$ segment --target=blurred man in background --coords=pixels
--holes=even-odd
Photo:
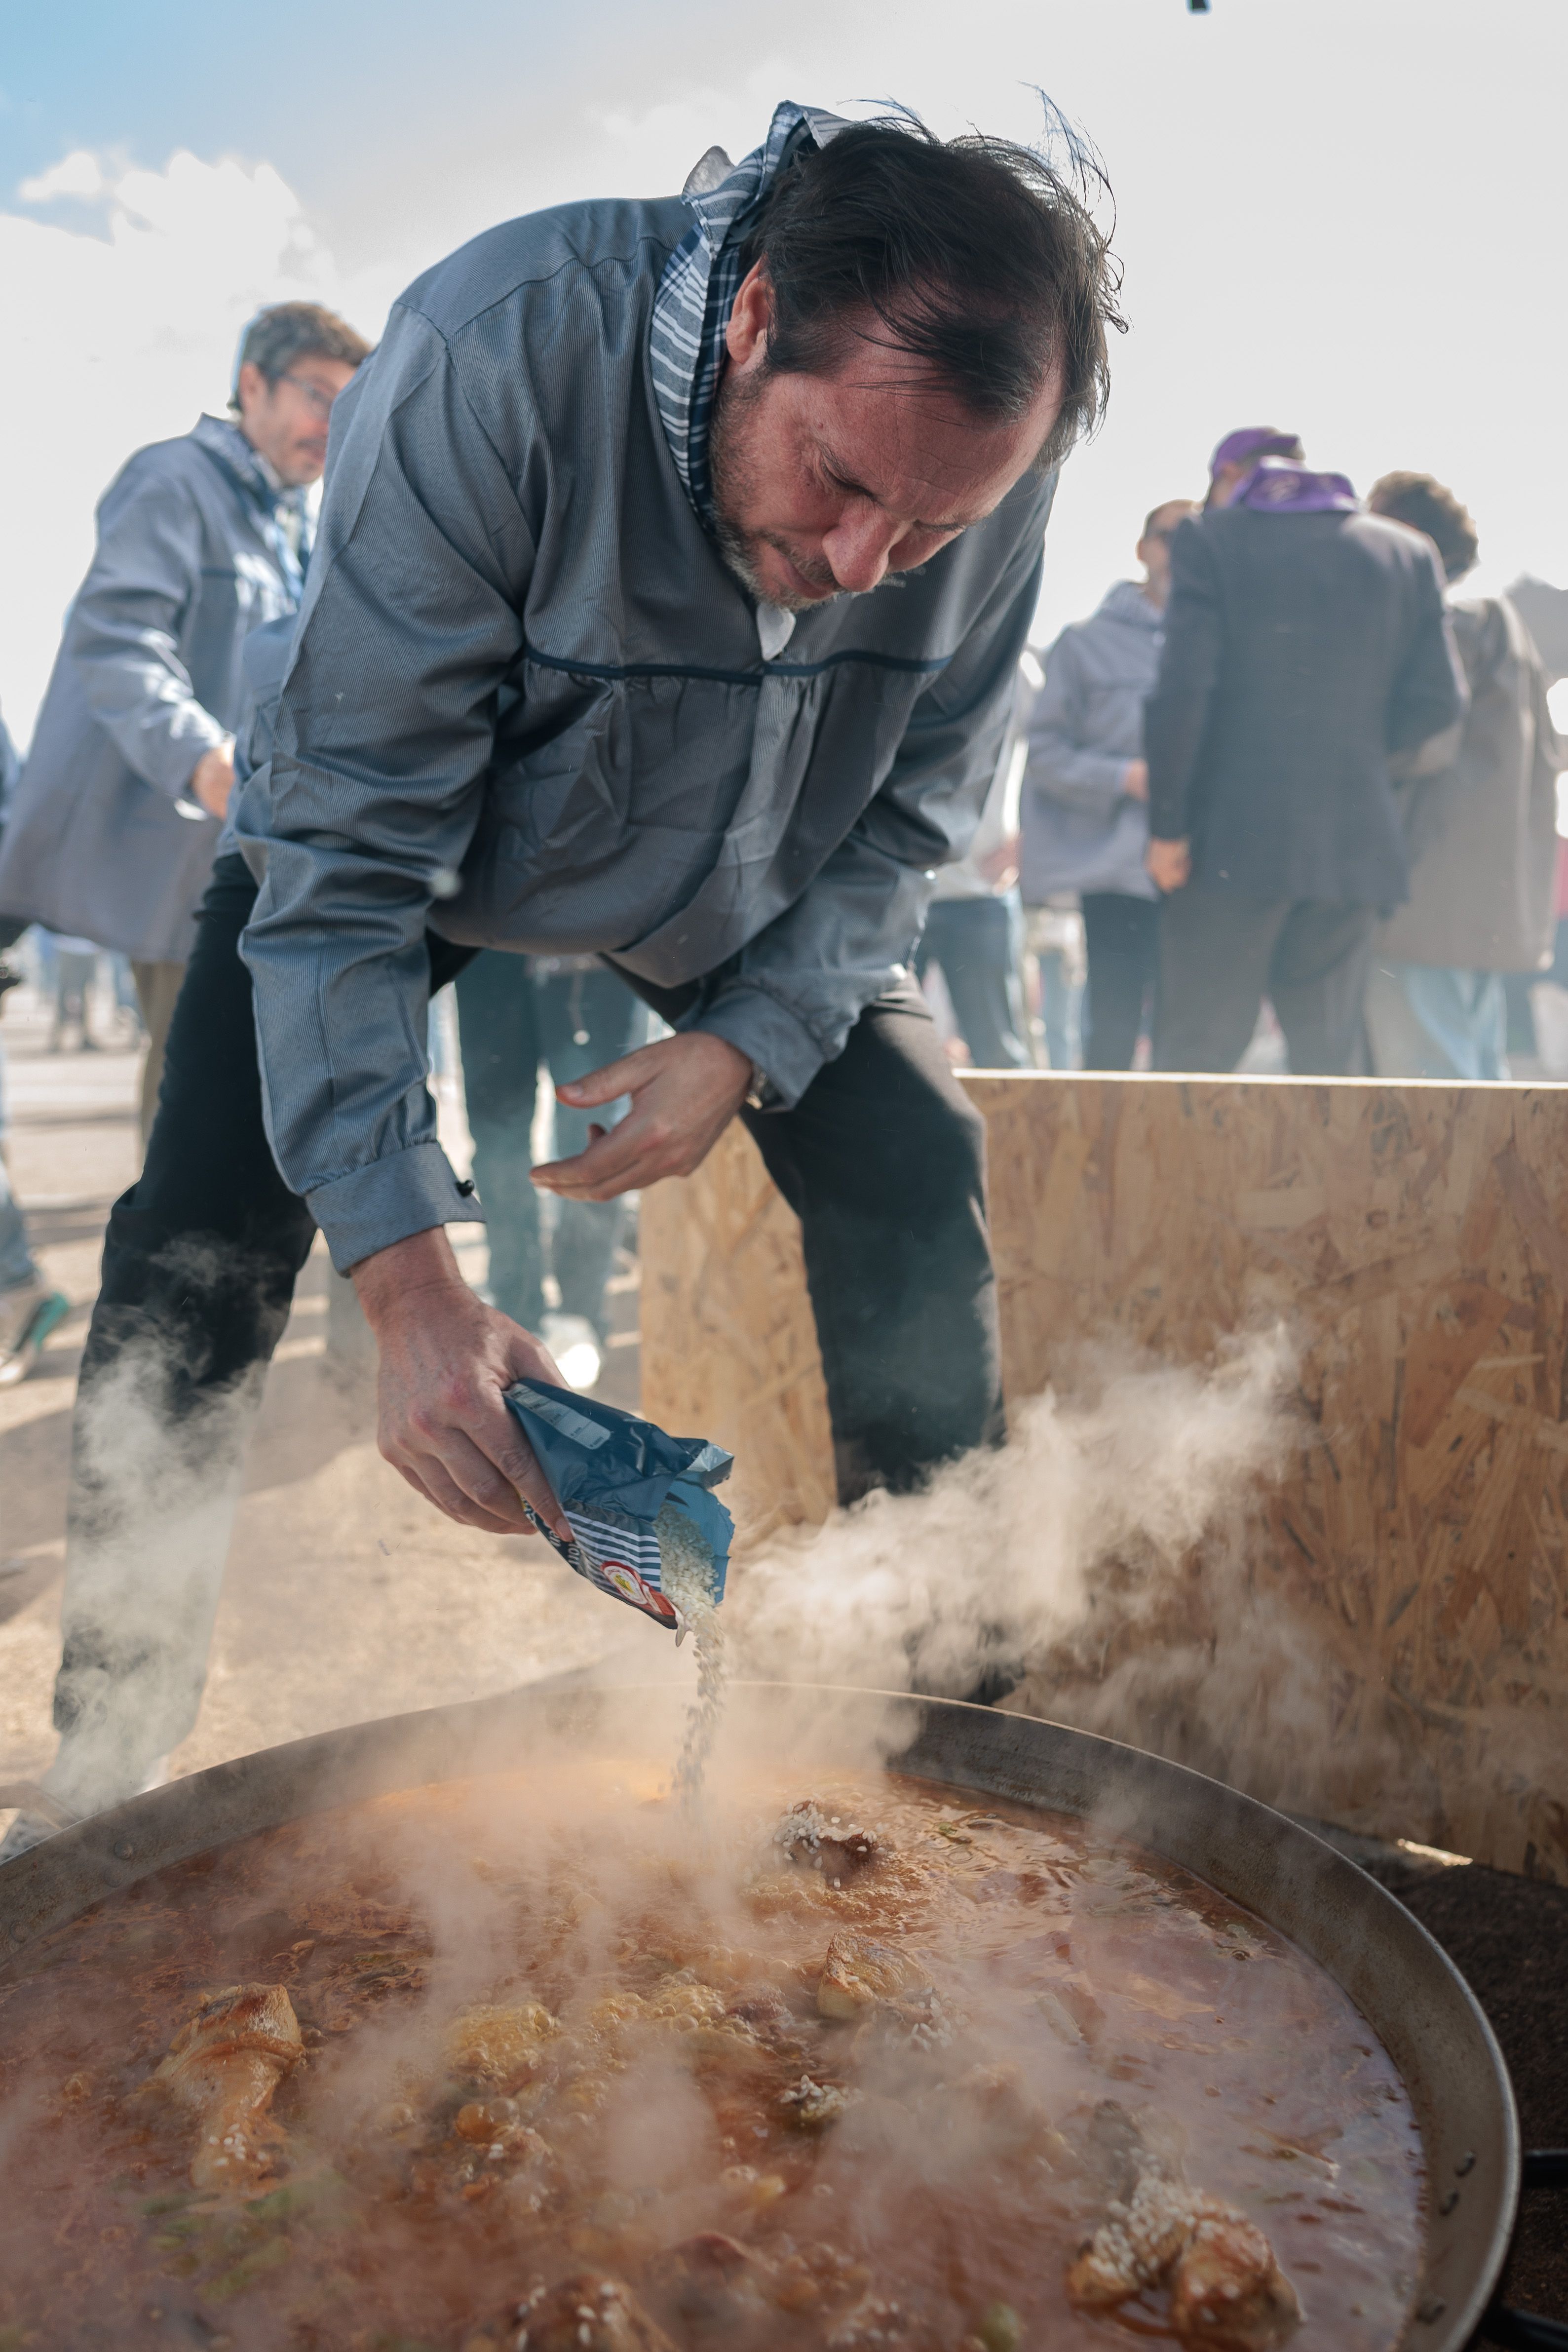
[[[1456,758],[1435,773],[1416,774],[1400,789],[1411,875],[1409,900],[1379,930],[1366,1000],[1366,1022],[1372,1069],[1379,1076],[1491,1081],[1508,1076],[1505,972],[1539,973],[1551,961],[1554,931],[1557,772],[1568,760],[1547,709],[1545,675],[1530,634],[1508,596],[1449,603],[1449,617],[1471,698]],[[1380,478],[1368,496],[1369,509],[1420,531],[1434,547],[1449,589],[1473,567],[1479,545],[1475,525],[1458,498],[1429,475],[1397,471]]]
[[[499,1311],[539,1336],[572,1387],[591,1387],[598,1376],[605,1336],[604,1291],[625,1219],[623,1202],[563,1199],[554,1202],[547,1246],[539,1195],[531,1180],[531,1138],[541,1068],[558,1089],[635,1050],[646,1036],[646,1010],[626,984],[596,956],[531,957],[486,950],[464,968],[455,982],[467,1120],[475,1145],[473,1172],[485,1213],[489,1252],[487,1295]],[[591,1116],[558,1096],[554,1107],[554,1156],[564,1159],[587,1148]],[[555,1277],[559,1304],[546,1307],[546,1272]],[[612,1107],[601,1108],[601,1123],[612,1124]]]
[[[1018,885],[1018,842],[1014,809],[1015,747],[1009,735],[967,857],[938,869],[925,926],[915,956],[915,973],[924,985],[933,964],[942,972],[958,1034],[975,1068],[1031,1067],[1022,991],[1022,919]]]
[[[5,1055],[0,1045],[0,1388],[20,1381],[37,1361],[46,1339],[68,1311],[68,1301],[47,1283],[31,1255],[21,1210],[10,1185],[5,1146],[6,1118]],[[0,840],[16,791],[20,767],[9,732],[0,717]],[[18,926],[0,922],[0,1013],[4,1009],[6,993],[21,977],[15,965],[5,960],[3,950],[13,944]]]
[[[1170,576],[1169,541],[1195,508],[1189,500],[1173,500],[1148,514],[1135,551],[1145,578],[1116,583],[1093,615],[1063,630],[1046,659],[1045,682],[1027,723],[1028,757],[1022,800],[1022,878],[1026,903],[1041,907],[1064,891],[1080,895],[1087,952],[1087,1007],[1082,1057],[1085,1069],[1130,1070],[1157,970],[1158,892],[1146,870],[1148,772],[1144,751],[1144,704],[1156,679]]]
[[[1155,1063],[1162,1070],[1230,1072],[1248,1048],[1265,994],[1274,1003],[1295,1074],[1344,1075],[1364,1061],[1363,1005],[1375,923],[1406,896],[1407,862],[1389,761],[1456,726],[1467,699],[1433,551],[1402,527],[1364,513],[1343,475],[1311,472],[1281,456],[1264,455],[1220,502],[1180,526],[1171,544],[1171,587],[1158,678],[1145,713],[1150,800],[1149,873],[1164,893]]]
[[[144,1144],[156,1102],[163,1045],[234,780],[232,747],[245,697],[240,649],[252,628],[298,607],[310,539],[307,491],[322,475],[331,404],[369,350],[353,330],[320,305],[289,302],[259,312],[243,337],[229,419],[203,415],[190,434],[136,452],[99,503],[95,558],[73,604],[0,853],[0,915],[37,921],[131,956],[149,1043],[141,1097]]]

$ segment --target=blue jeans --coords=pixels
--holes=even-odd
[[[647,1019],[643,1006],[621,979],[601,965],[553,972],[528,956],[490,950],[480,952],[457,976],[455,986],[469,1128],[475,1139],[474,1176],[486,1221],[490,1254],[489,1291],[496,1306],[527,1328],[535,1329],[545,1308],[543,1281],[548,1267],[556,1274],[562,1312],[584,1317],[603,1334],[603,1292],[623,1220],[623,1203],[551,1201],[548,1233],[541,1218],[541,1198],[530,1181],[530,1137],[541,1064],[557,1085],[582,1077],[643,1043]],[[615,1110],[573,1111],[557,1101],[555,1157],[567,1157],[586,1148],[591,1121],[612,1125]]]
[[[1500,975],[1465,969],[1423,965],[1378,957],[1374,961],[1365,1001],[1365,1017],[1373,1074],[1380,1077],[1488,1082],[1508,1079],[1506,994]]]
[[[0,1291],[29,1286],[40,1281],[38,1270],[31,1256],[26,1239],[22,1212],[12,1192],[4,1157],[0,1154]],[[4,1051],[0,1047],[0,1139],[4,1137],[5,1124]]]

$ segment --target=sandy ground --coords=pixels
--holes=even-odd
[[[206,1696],[195,1730],[172,1760],[182,1774],[286,1738],[406,1709],[478,1696],[615,1654],[666,1648],[668,1639],[567,1572],[540,1539],[497,1538],[453,1526],[421,1502],[376,1454],[369,1390],[325,1358],[330,1269],[319,1242],[271,1376],[228,1567]],[[35,1254],[72,1307],[29,1379],[0,1394],[0,1780],[34,1775],[54,1754],[49,1697],[57,1655],[66,1485],[74,1385],[97,1280],[102,1230],[111,1202],[134,1177],[139,1151],[134,1108],[140,1055],[128,1049],[52,1054],[45,1010],[28,990],[10,995],[0,1034],[5,1055],[11,1181],[26,1211]],[[600,1393],[634,1408],[637,1399],[635,1270],[622,1275],[612,1300],[621,1343],[611,1349]],[[454,1229],[467,1273],[479,1279],[486,1261],[481,1229]],[[460,1157],[467,1144],[458,1100],[444,1089],[443,1127]]]

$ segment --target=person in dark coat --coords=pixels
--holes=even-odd
[[[1228,1072],[1246,1051],[1265,994],[1274,1003],[1295,1074],[1343,1075],[1361,1064],[1364,992],[1375,920],[1407,895],[1407,860],[1389,762],[1457,726],[1467,701],[1433,548],[1402,527],[1363,512],[1347,480],[1267,455],[1241,479],[1229,501],[1181,526],[1172,543],[1172,583],[1159,674],[1145,714],[1150,801],[1149,872],[1164,893],[1155,1067]]]
[[[1541,975],[1551,960],[1554,933],[1557,773],[1568,759],[1547,709],[1547,677],[1531,636],[1509,595],[1449,604],[1449,616],[1471,697],[1461,741],[1451,763],[1404,784],[1400,794],[1412,872],[1409,899],[1379,929],[1366,1001],[1366,1023],[1372,1070],[1378,1076],[1481,1081],[1507,1078],[1507,1011],[1503,973]],[[1449,587],[1472,569],[1479,548],[1475,524],[1458,497],[1428,475],[1400,471],[1382,478],[1368,495],[1370,509],[1423,533],[1433,543]]]

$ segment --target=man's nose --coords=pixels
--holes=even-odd
[[[856,503],[823,539],[823,553],[841,589],[852,593],[864,593],[875,587],[887,573],[890,556],[900,534],[900,525],[868,501]]]

